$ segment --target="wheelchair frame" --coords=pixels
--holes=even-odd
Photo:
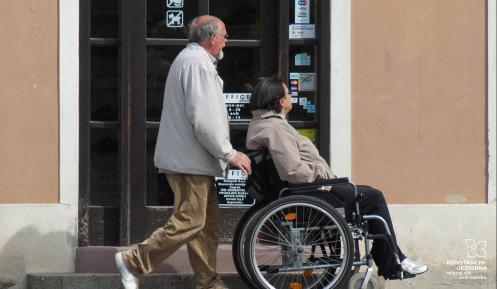
[[[280,198],[291,196],[306,196],[306,193],[319,191],[328,186],[339,185],[349,185],[353,187],[355,196],[355,211],[350,222],[342,217],[347,225],[348,232],[352,237],[352,243],[347,245],[352,247],[353,254],[351,267],[354,267],[354,274],[360,274],[360,267],[365,265],[367,268],[363,278],[359,279],[361,283],[360,289],[366,289],[371,279],[373,272],[373,260],[371,254],[370,245],[369,241],[375,239],[382,239],[386,241],[394,255],[397,266],[397,278],[402,279],[411,277],[404,274],[411,275],[402,271],[396,243],[393,240],[391,232],[386,221],[381,216],[375,215],[361,215],[359,206],[357,186],[351,182],[346,178],[335,178],[337,179],[318,180],[312,183],[287,185],[278,192],[278,199],[264,203],[263,201],[257,200],[252,210],[249,210],[239,224],[235,233],[233,252],[235,264],[243,280],[251,287],[260,288],[252,283],[251,276],[245,270],[247,265],[237,263],[246,261],[245,256],[246,247],[241,250],[239,242],[239,233],[244,231],[244,226],[251,222],[251,218],[257,217],[257,212],[270,205]],[[386,234],[370,234],[367,229],[367,224],[368,220],[376,220],[382,223],[385,229]],[[256,164],[267,160],[268,150],[261,150],[259,151],[254,151],[248,154],[253,164]],[[363,241],[365,255],[361,258],[359,241]],[[256,161],[256,157],[263,155],[262,160]],[[283,260],[287,255],[282,255]],[[298,266],[298,261],[293,265]],[[347,278],[351,277],[348,272]],[[250,189],[248,189],[249,194],[251,194]],[[293,238],[290,234],[288,238]],[[331,289],[336,287],[326,287]],[[307,287],[310,289],[315,287]],[[256,227],[247,229],[254,229]],[[335,208],[330,204],[331,207]]]

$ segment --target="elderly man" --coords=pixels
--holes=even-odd
[[[151,271],[186,242],[191,265],[196,275],[196,289],[221,289],[226,288],[216,272],[216,256],[219,234],[219,212],[214,177],[223,175],[228,164],[241,169],[245,174],[250,174],[250,161],[247,156],[233,149],[230,142],[228,120],[222,92],[223,82],[216,70],[217,61],[223,58],[223,48],[228,37],[224,23],[216,17],[205,15],[194,18],[189,28],[189,44],[181,51],[172,64],[166,82],[163,108],[154,160],[160,173],[165,173],[170,186],[174,193],[174,206],[172,216],[164,226],[158,229],[146,240],[133,249],[115,255],[124,288],[138,288],[138,276]]]

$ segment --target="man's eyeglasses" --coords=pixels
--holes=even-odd
[[[229,39],[228,38],[228,34],[223,35],[219,33],[214,33],[219,36],[224,37],[225,40]]]

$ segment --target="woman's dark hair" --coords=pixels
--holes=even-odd
[[[278,75],[274,75],[263,79],[255,86],[250,99],[250,108],[252,111],[261,109],[268,110],[272,110],[278,113],[282,111],[278,103],[280,98],[285,96],[284,83]]]

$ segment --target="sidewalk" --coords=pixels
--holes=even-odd
[[[28,284],[27,289],[121,289],[120,280],[118,274],[84,274],[66,273],[64,274],[32,274],[28,275]],[[495,275],[492,279],[486,280],[465,280],[461,282],[457,280],[449,281],[445,281],[441,275],[426,273],[415,278],[398,281],[394,281],[380,282],[380,289],[481,289],[496,288]],[[194,281],[193,274],[169,273],[167,274],[151,274],[140,278],[140,289],[194,289]],[[249,289],[239,278],[238,274],[230,273],[221,274],[226,286],[231,289]]]
[[[429,271],[414,278],[402,280],[391,280],[385,282],[384,287],[379,287],[386,289],[460,289],[479,289],[496,288],[496,276],[491,276],[489,275],[487,280],[459,280],[455,278],[451,279],[444,274],[440,273],[435,273]]]

